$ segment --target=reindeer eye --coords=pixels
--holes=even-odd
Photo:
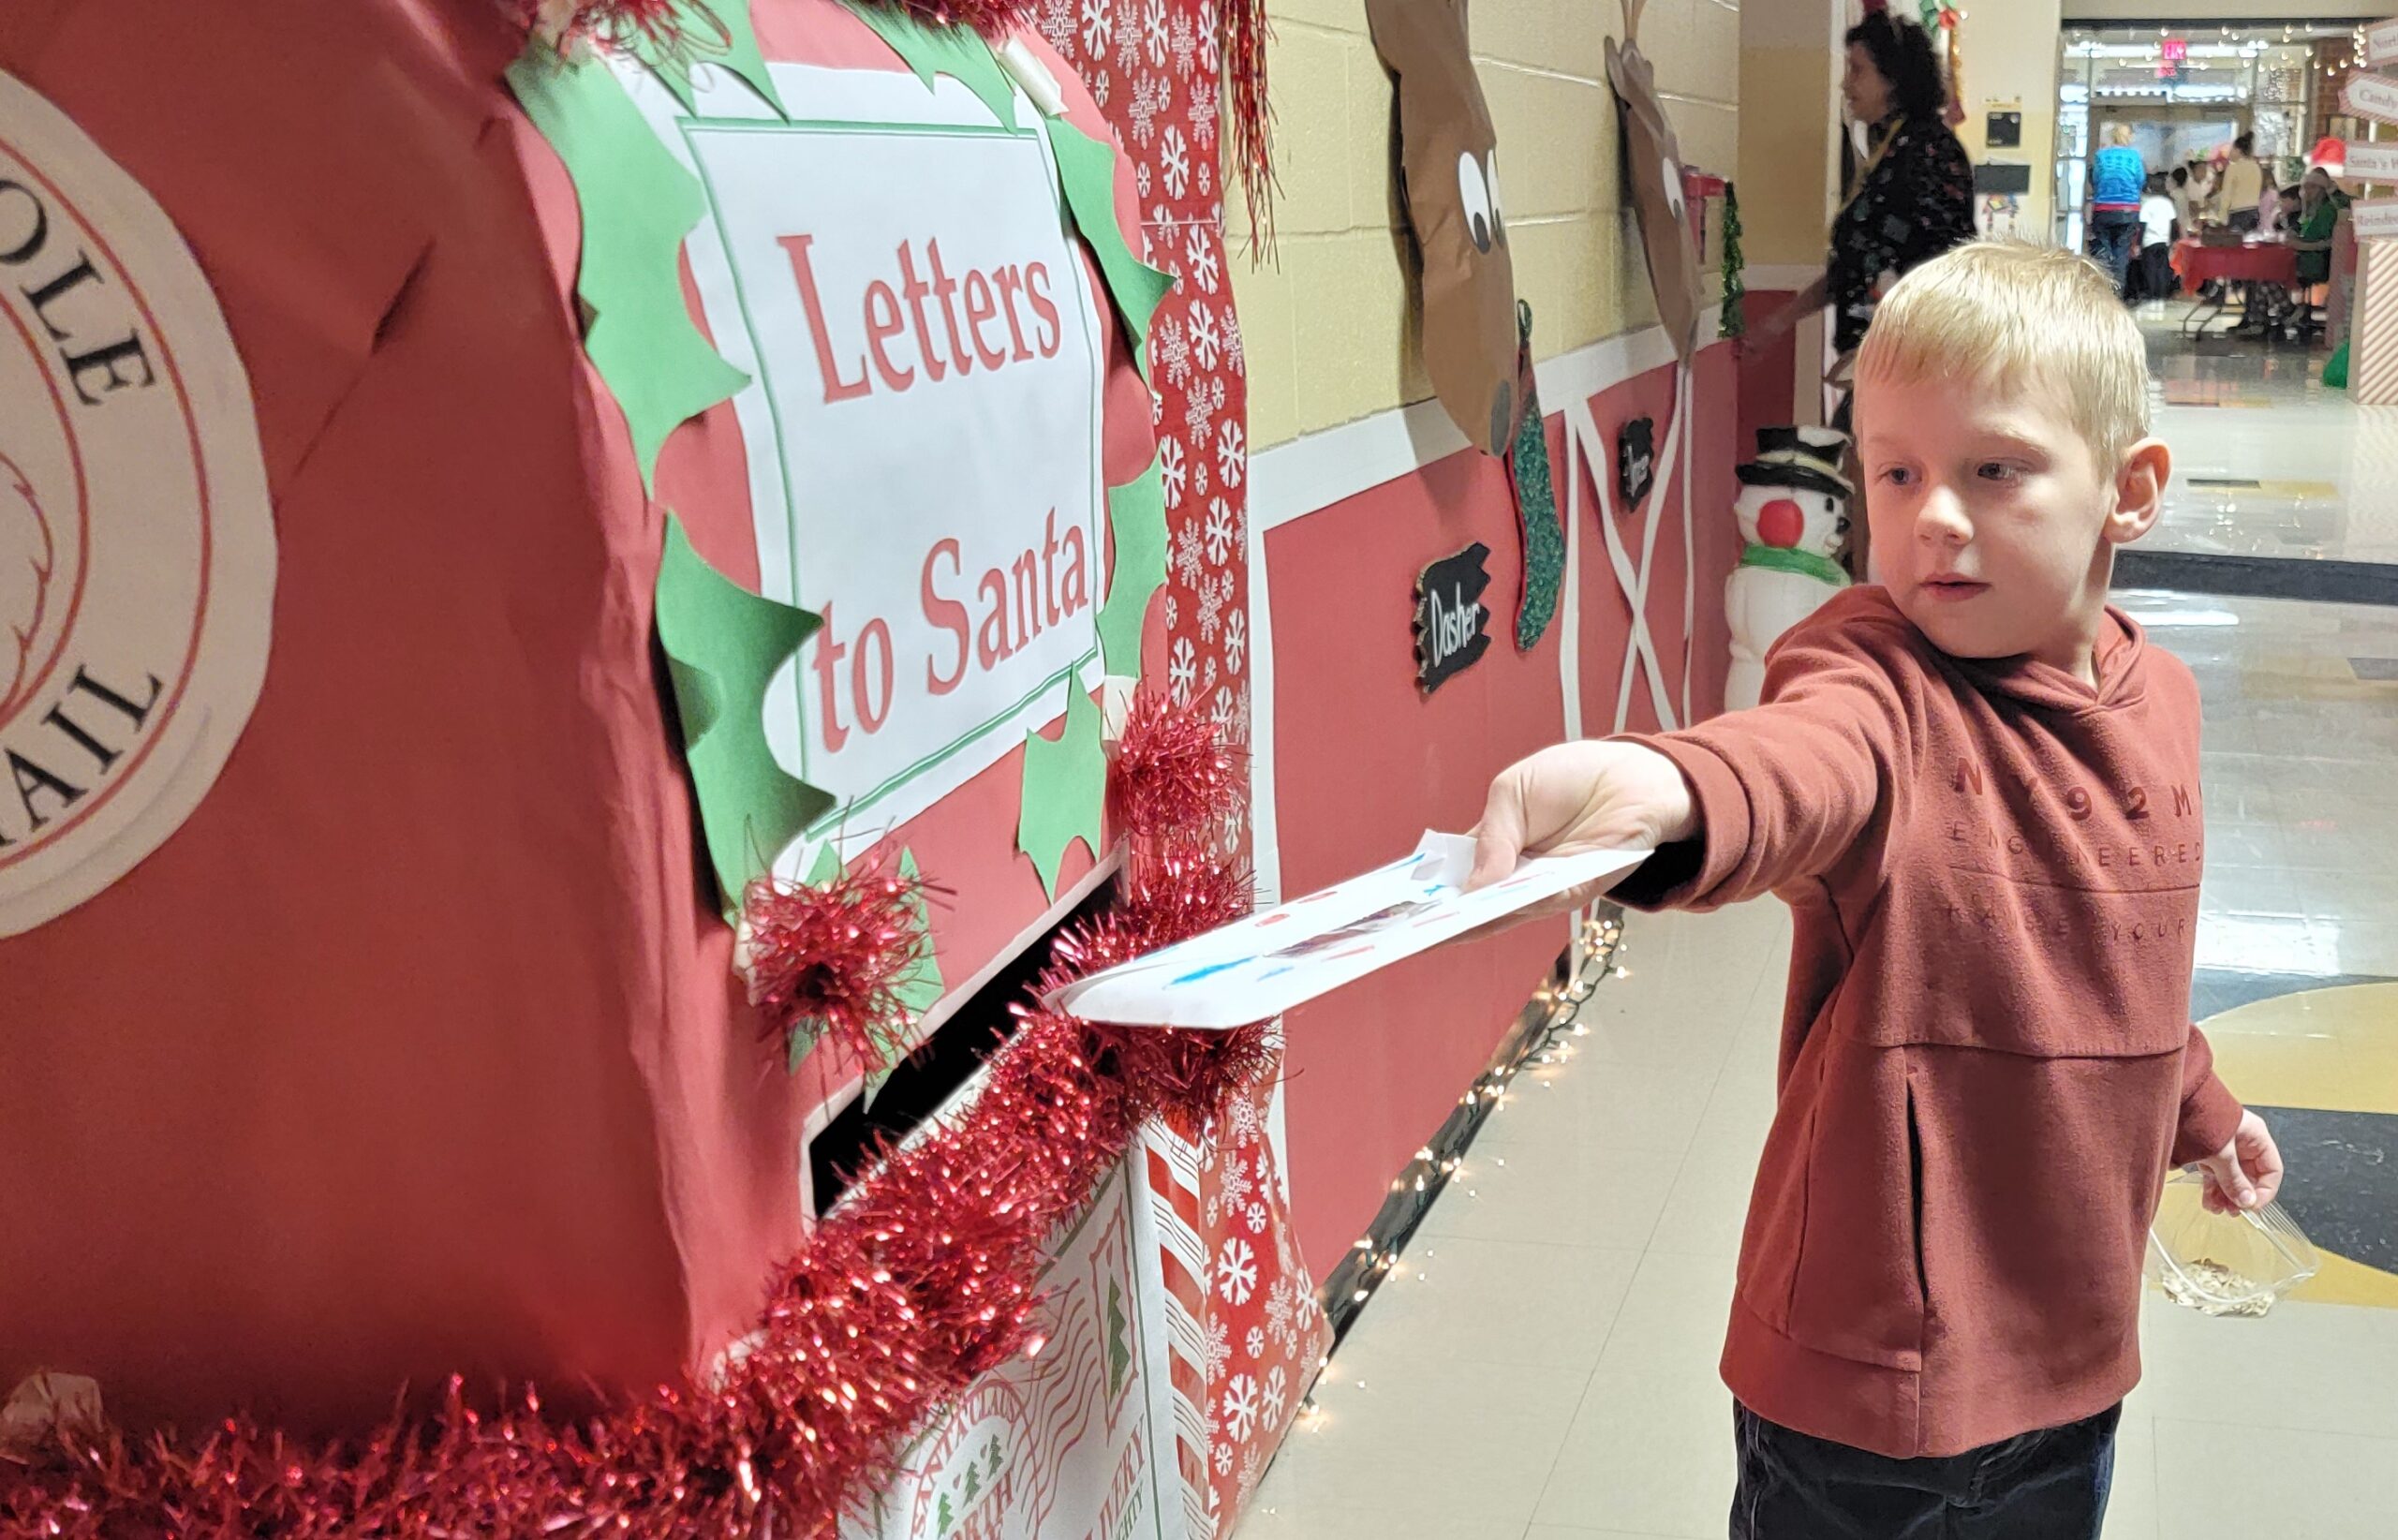
[[[1458,164],[1460,204],[1471,238],[1478,250],[1487,253],[1492,245],[1493,214],[1491,192],[1480,163],[1471,152],[1460,154]]]
[[[1503,244],[1506,239],[1503,209],[1494,147],[1486,156],[1485,165],[1493,228],[1496,238]]]
[[[1672,213],[1679,219],[1685,216],[1685,201],[1683,193],[1681,169],[1668,156],[1663,162],[1663,178],[1667,200]]]

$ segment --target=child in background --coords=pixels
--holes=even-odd
[[[2194,177],[2192,166],[2185,165],[2173,168],[2169,183],[2168,195],[2173,203],[2178,226],[2177,240],[2198,236],[2200,225],[2200,211],[2206,206],[2207,185]]]
[[[2151,176],[2140,205],[2142,229],[2140,251],[2133,263],[2125,297],[2132,302],[2166,299],[2175,290],[2170,265],[2171,246],[2178,236],[2176,205],[2166,193],[2167,178],[2160,173]]]
[[[2114,551],[2154,526],[2170,469],[2168,446],[2148,435],[2148,371],[2139,330],[2098,270],[2064,251],[1979,243],[1919,267],[1884,299],[1858,357],[1858,422],[1879,585],[1847,589],[1787,634],[1769,658],[1764,704],[1685,730],[1544,749],[1494,780],[1479,827],[1475,884],[1502,880],[1527,854],[1654,846],[1616,894],[1634,906],[1710,909],[1774,892],[1795,916],[1776,1109],[1751,1203],[1723,1372],[1738,1402],[1734,1540],[1941,1533],[2096,1540],[2107,1501],[2120,1402],[2139,1379],[2138,1319],[2144,1245],[2169,1166],[2201,1164],[2217,1211],[2257,1208],[2275,1194],[2283,1166],[2270,1133],[2214,1075],[2208,1042],[2187,1020],[2202,852],[2198,697],[2191,673],[2106,601]]]
[[[2272,226],[2272,232],[2285,238],[2295,238],[2302,212],[2302,194],[2301,188],[2292,186],[2279,189],[2275,196],[2275,216]]]

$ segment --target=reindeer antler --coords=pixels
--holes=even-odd
[[[1625,29],[1623,41],[1627,46],[1634,42],[1639,20],[1648,0],[1621,0]]]

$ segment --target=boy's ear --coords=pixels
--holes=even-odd
[[[2116,506],[2105,524],[2104,536],[2109,543],[2126,545],[2148,534],[2161,514],[2164,495],[2172,471],[2169,447],[2160,438],[2149,437],[2138,441],[2126,451],[2116,474]]]

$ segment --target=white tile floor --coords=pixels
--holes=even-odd
[[[2214,554],[2398,562],[2398,408],[2356,407],[2345,392],[2319,385],[2322,354],[2215,337],[2197,349],[2179,337],[2171,322],[2181,307],[2151,306],[2142,317],[2154,348],[2153,403],[2155,430],[2176,448],[2176,476],[2164,520],[2150,540],[2156,549]]]
[[[1732,1474],[1729,1397],[1715,1374],[1750,1183],[1769,1118],[1789,924],[1770,901],[1710,917],[1634,917],[1628,976],[1602,986],[1569,1060],[1520,1080],[1341,1349],[1239,1531],[1243,1540],[1713,1540],[1725,1534]],[[2197,672],[2206,702],[2210,858],[2199,944],[2200,967],[2286,975],[2398,974],[2398,686],[2371,687],[2348,659],[2398,659],[2398,610],[2137,593],[2123,601]],[[2149,1376],[2125,1409],[2108,1540],[2398,1540],[2398,1310],[2287,1301],[2263,1320],[2205,1320],[2152,1297],[2143,1326]],[[2242,466],[2248,477],[2334,481],[2343,508],[2293,514],[2291,496],[2226,511],[2213,493],[2181,500],[2170,543],[2290,556],[2398,557],[2398,478],[2363,464],[2385,452],[2398,468],[2398,413],[2361,413],[2282,370],[2237,362],[2187,374],[2271,388],[2271,408],[2170,408],[2164,425],[2191,466]]]
[[[1768,1121],[1788,921],[1770,902],[1708,917],[1636,917],[1630,976],[1604,986],[1572,1059],[1520,1081],[1344,1345],[1239,1532],[1243,1540],[1548,1540],[1607,1535],[1712,1540],[1724,1534],[1731,1484],[1730,1399],[1715,1374],[1748,1188]],[[2144,1325],[2149,1378],[2126,1407],[2107,1540],[2387,1540],[2398,1532],[2398,1311],[2288,1302],[2261,1321],[2207,1320],[2153,1299]]]

